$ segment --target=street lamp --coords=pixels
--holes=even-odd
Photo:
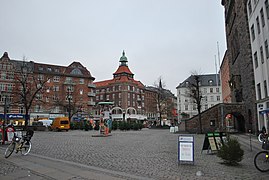
[[[3,133],[4,131],[3,135],[3,139],[2,144],[5,144],[5,125],[7,121],[7,95],[4,95],[3,98],[1,96],[2,100],[4,97],[4,120],[2,125],[3,127]],[[1,94],[3,94],[2,91]]]
[[[67,96],[68,100],[68,117],[70,123],[71,120],[71,90],[72,89],[68,88],[68,98]]]

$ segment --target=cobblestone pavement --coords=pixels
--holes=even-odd
[[[252,151],[250,151],[250,144],[249,137],[245,135],[237,136],[239,139],[245,152],[244,158],[238,167],[232,167],[221,164],[222,161],[214,154],[209,154],[205,151],[201,152],[205,135],[195,135],[195,151],[194,156],[195,160],[194,165],[178,164],[178,142],[177,144],[178,134],[169,133],[169,130],[163,130],[143,129],[140,131],[112,131],[112,136],[106,137],[91,137],[99,133],[96,131],[80,131],[80,130],[64,132],[35,132],[32,141],[32,149],[30,153],[63,160],[114,171],[118,171],[134,175],[156,179],[173,179],[177,180],[186,179],[243,179],[247,180],[258,179],[269,179],[269,173],[260,173],[254,166],[253,159],[256,153],[260,150],[260,145],[254,137],[252,140]],[[201,176],[197,175],[197,171],[202,171]]]

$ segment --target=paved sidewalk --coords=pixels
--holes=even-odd
[[[118,172],[81,164],[42,156],[33,154],[30,154],[26,156],[16,155],[12,155],[7,159],[3,158],[5,157],[0,157],[0,170],[0,179],[19,179],[17,180],[26,179],[30,179],[37,180],[41,179],[48,180],[54,179],[61,180],[71,180],[75,179],[86,180],[110,180],[133,179],[150,180],[150,178],[141,177],[121,172]],[[4,149],[0,147],[0,153],[2,154],[4,153]]]
[[[28,156],[23,156],[16,154],[12,154],[7,160],[3,156],[5,147],[0,145],[0,179],[33,179],[37,180],[42,179],[100,179],[104,180],[117,179],[169,179],[177,180],[194,179],[201,180],[214,179],[218,180],[235,179],[239,179],[250,180],[255,179],[264,180],[269,179],[269,173],[262,173],[255,169],[253,159],[256,153],[261,150],[261,145],[255,136],[251,136],[244,134],[232,135],[238,138],[245,152],[244,158],[238,167],[231,167],[220,164],[221,160],[213,154],[207,154],[205,151],[201,153],[201,149],[204,141],[204,135],[194,135],[195,139],[195,161],[194,165],[178,165],[177,158],[177,142],[178,134],[172,134],[165,130],[143,130],[141,131],[127,131],[129,132],[114,131],[110,137],[104,138],[94,138],[90,135],[97,133],[93,131],[89,132],[81,131],[59,132],[36,132],[32,140],[33,148]]]

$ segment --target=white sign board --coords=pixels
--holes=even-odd
[[[182,161],[186,162],[190,162],[194,163],[194,139],[193,135],[179,135],[178,138],[178,161],[180,162]]]

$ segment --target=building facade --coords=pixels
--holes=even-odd
[[[95,117],[97,121],[100,117],[100,112],[98,107],[98,103],[103,102],[109,101],[114,103],[114,104],[111,110],[111,114],[112,120],[124,121],[129,120],[146,120],[147,118],[145,114],[145,86],[141,82],[134,79],[134,74],[130,70],[128,66],[128,60],[126,56],[124,50],[122,54],[119,62],[120,62],[119,66],[115,73],[113,73],[113,79],[96,82],[93,83],[96,85],[96,95],[95,99],[97,106],[96,105]]]
[[[218,74],[209,74],[207,75],[198,75],[199,77],[199,87],[201,99],[201,112],[202,112],[217,104],[222,102],[222,96],[220,83],[219,76]],[[193,97],[190,96],[191,86],[194,82],[193,76],[191,76],[177,86],[177,108],[179,117],[179,121],[180,120],[187,117],[190,118],[198,114],[197,105]]]
[[[255,133],[257,132],[258,126],[257,120],[255,91],[254,74],[252,59],[250,34],[248,25],[247,4],[247,0],[242,1],[230,0],[222,0],[221,3],[224,7],[225,11],[225,27],[226,31],[227,51],[227,57],[229,61],[229,67],[230,75],[229,82],[231,89],[231,99],[232,103],[244,103],[245,111],[248,115],[244,118],[244,122],[245,130],[250,130]]]
[[[88,118],[92,113],[92,107],[95,105],[94,100],[94,87],[93,80],[95,79],[87,69],[78,62],[74,62],[67,66],[60,66],[49,64],[42,64],[31,61],[29,62],[13,60],[9,58],[7,53],[4,53],[0,60],[1,75],[0,79],[1,97],[1,105],[0,114],[4,113],[3,104],[6,98],[9,98],[8,103],[7,114],[18,114],[22,115],[25,114],[25,105],[16,96],[20,91],[24,89],[35,96],[31,105],[30,112],[28,112],[31,120],[36,120],[42,118],[52,118],[58,116],[69,116],[74,117],[71,119],[82,118]],[[20,74],[23,73],[29,77],[23,86],[23,84],[17,84],[16,82],[20,81],[18,74]],[[22,71],[21,68],[23,64],[27,67],[27,72]],[[39,87],[42,90],[36,91]],[[34,95],[35,91],[38,94]],[[28,84],[32,82],[35,83]]]
[[[255,86],[256,94],[256,100],[258,120],[258,130],[261,130],[263,126],[266,128],[268,133],[269,127],[269,98],[268,94],[269,80],[269,49],[268,45],[269,41],[269,5],[268,0],[261,0],[257,1],[251,0],[247,0],[247,8],[248,22],[250,35],[250,39],[252,55],[252,59],[254,67]]]
[[[222,63],[220,67],[221,81],[222,93],[222,97],[223,103],[231,103],[231,96],[230,79],[229,62],[229,60],[227,54],[227,50],[226,52],[223,59]]]

